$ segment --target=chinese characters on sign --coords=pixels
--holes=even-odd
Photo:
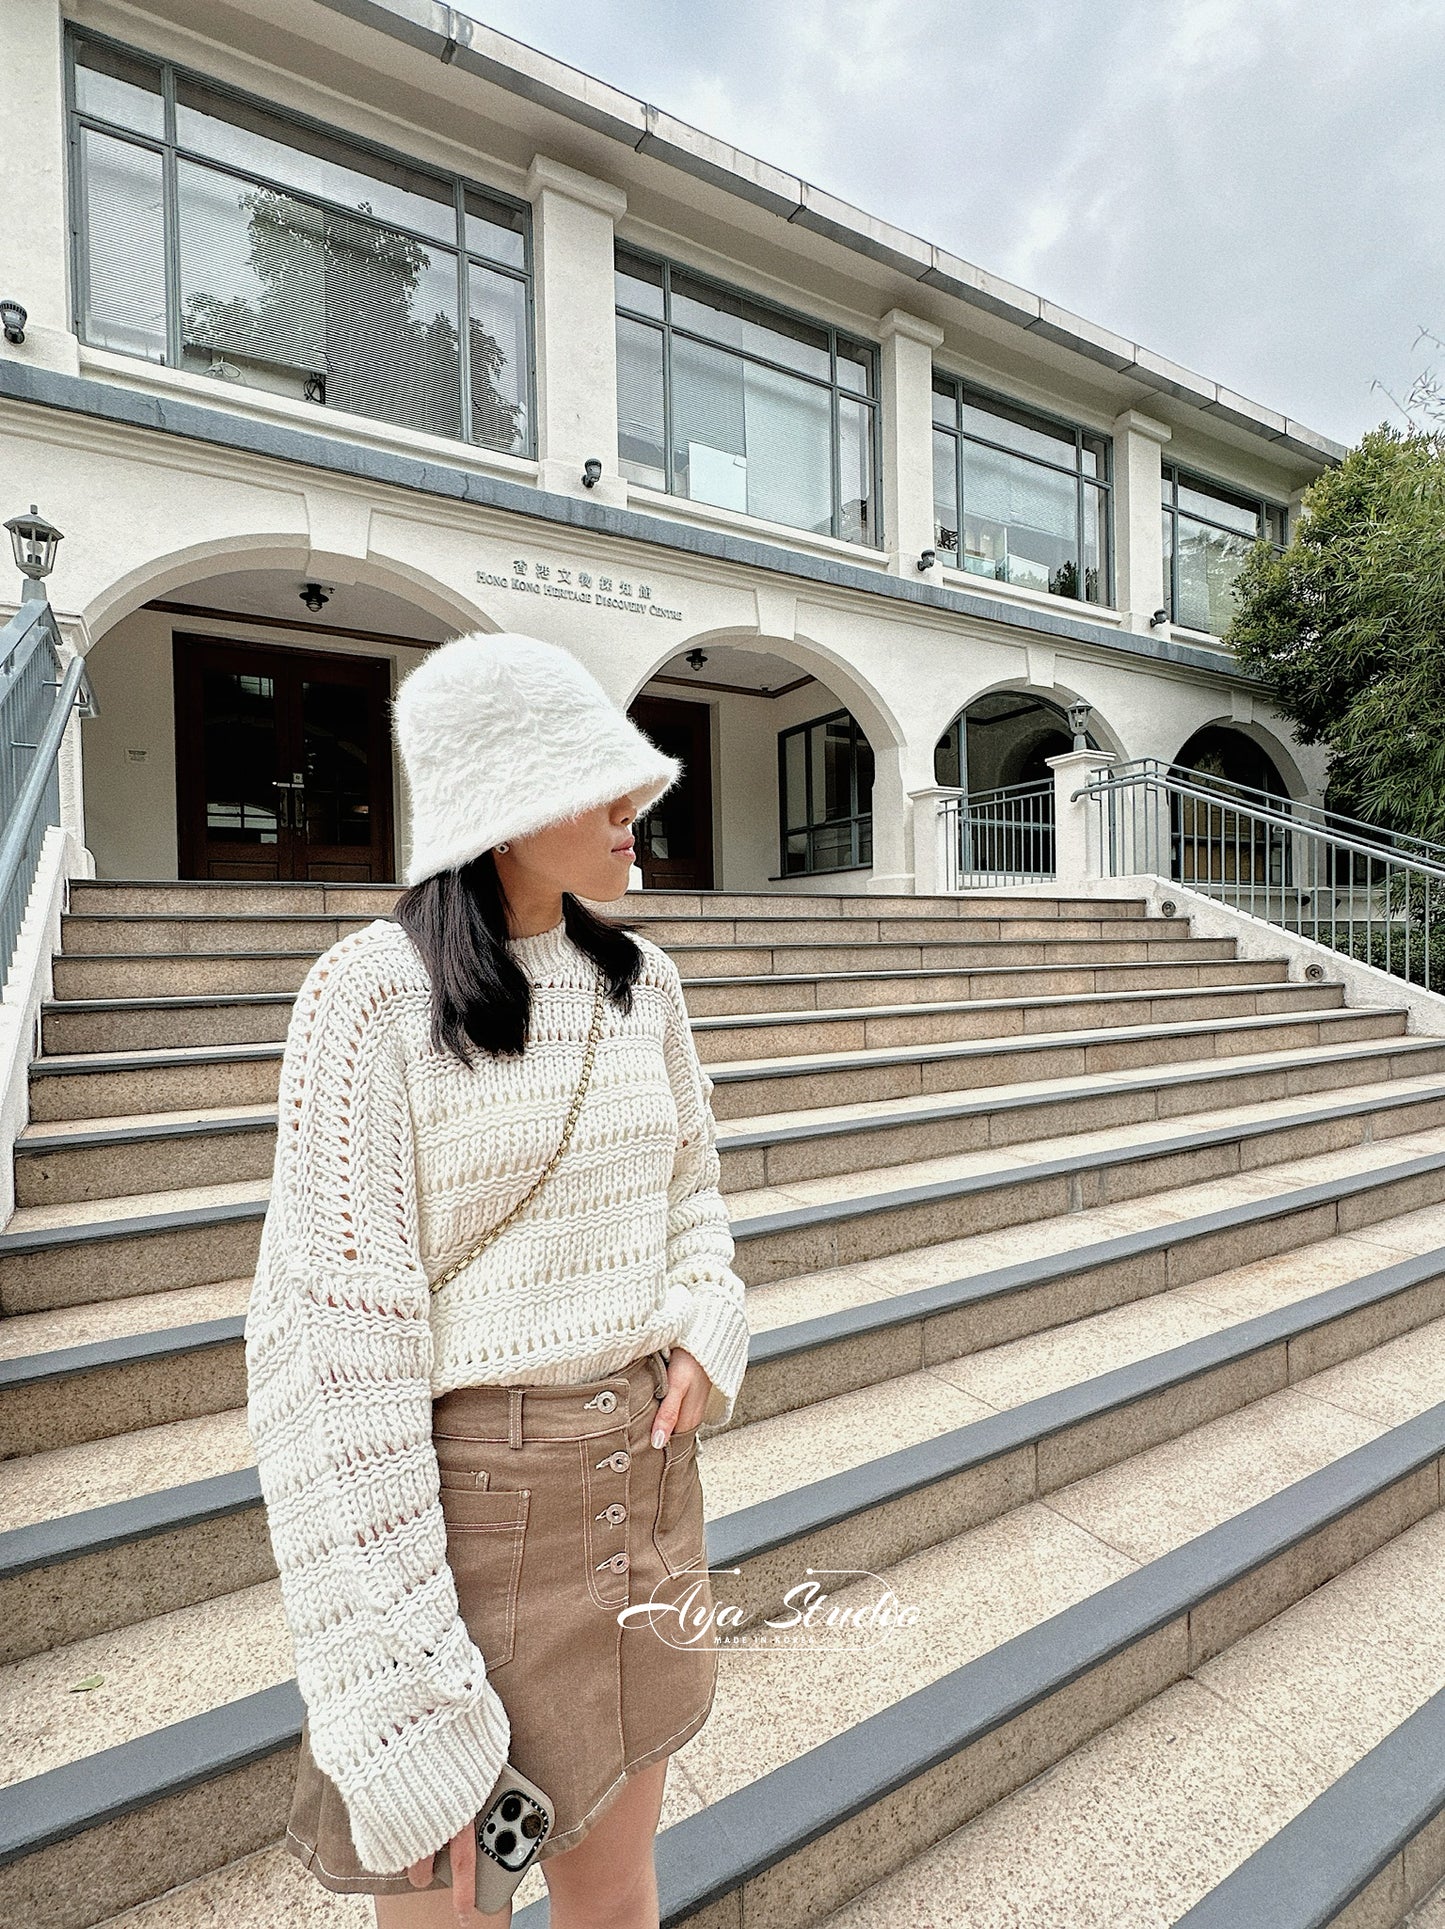
[[[681,622],[683,611],[654,601],[651,585],[644,581],[617,577],[588,570],[513,557],[510,574],[478,568],[475,578],[479,584],[598,606]]]

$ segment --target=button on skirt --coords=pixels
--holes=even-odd
[[[701,1728],[712,1708],[718,1668],[695,1429],[676,1429],[662,1451],[651,1446],[652,1419],[667,1388],[665,1356],[655,1351],[602,1378],[565,1386],[483,1386],[454,1389],[433,1402],[433,1430],[447,1543],[461,1613],[512,1724],[509,1760],[550,1796],[557,1815],[539,1859],[572,1849],[605,1812],[631,1773],[675,1751]],[[344,1799],[314,1761],[305,1724],[285,1842],[326,1888],[345,1893],[414,1893],[404,1873],[368,1872],[355,1854]],[[659,1602],[663,1611],[618,1618],[621,1608]]]

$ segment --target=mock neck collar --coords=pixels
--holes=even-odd
[[[529,978],[555,971],[573,961],[577,955],[576,948],[566,934],[565,915],[547,931],[524,937],[509,938],[510,951]]]

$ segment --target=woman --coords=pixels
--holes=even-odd
[[[681,774],[565,650],[519,635],[472,635],[437,648],[398,687],[393,718],[411,801],[411,856],[395,912],[341,938],[308,971],[293,1008],[280,1075],[276,1167],[247,1320],[248,1414],[306,1720],[286,1843],[328,1889],[374,1894],[378,1929],[474,1929],[512,1919],[472,1908],[474,1820],[508,1761],[544,1789],[557,1813],[540,1855],[555,1929],[657,1929],[653,1850],[668,1760],[711,1711],[717,1665],[695,1449],[698,1426],[729,1420],[747,1362],[748,1329],[719,1176],[709,1078],[698,1063],[677,968],[658,946],[585,908],[626,892],[633,819]],[[430,1888],[441,1847],[448,1845],[455,1884]]]

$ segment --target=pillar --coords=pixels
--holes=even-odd
[[[543,488],[625,506],[626,486],[618,471],[617,385],[614,275],[614,226],[627,207],[623,190],[538,153],[530,166],[526,191],[533,208],[534,286],[540,479]],[[584,463],[592,456],[602,461],[602,480],[589,491],[582,482]]]
[[[917,577],[917,560],[921,551],[934,545],[931,388],[933,351],[943,342],[943,330],[934,324],[896,308],[885,314],[879,328],[881,342],[880,395],[883,524],[890,572]],[[941,564],[926,574],[925,580],[941,581]]]
[[[1162,446],[1172,438],[1169,427],[1131,409],[1120,414],[1113,424],[1114,446],[1115,605],[1124,613],[1125,627],[1142,634],[1151,634],[1150,618],[1164,603],[1161,501],[1162,487]]]

